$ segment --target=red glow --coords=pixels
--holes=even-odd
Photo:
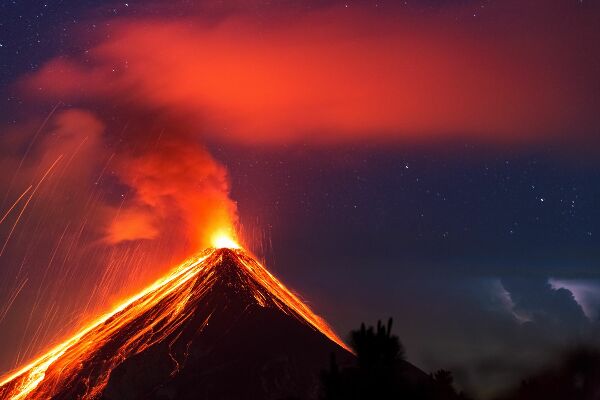
[[[305,139],[314,142],[366,139],[377,140],[414,140],[420,138],[469,136],[496,141],[520,140],[584,129],[593,125],[595,118],[591,108],[596,94],[574,77],[588,73],[580,58],[587,53],[577,45],[574,35],[561,35],[560,18],[555,34],[527,31],[517,23],[506,22],[501,32],[487,36],[479,34],[477,25],[459,29],[450,18],[404,16],[397,21],[350,10],[342,16],[321,10],[280,24],[264,25],[250,17],[232,17],[219,24],[208,26],[194,19],[177,21],[145,20],[119,21],[112,25],[111,39],[104,40],[85,57],[92,61],[84,64],[78,59],[54,59],[25,84],[35,95],[75,98],[87,97],[163,110],[181,120],[192,121],[205,134],[239,142],[286,142]],[[556,56],[556,47],[567,48],[574,57]],[[576,15],[583,27],[590,25],[585,16]]]
[[[236,221],[236,205],[229,198],[229,184],[226,169],[216,162],[209,153],[191,138],[181,135],[171,137],[152,150],[138,155],[125,156],[117,163],[120,180],[135,190],[135,195],[109,225],[107,240],[111,243],[127,240],[154,238],[158,233],[160,228],[164,228],[170,224],[177,224],[184,233],[192,249],[203,248],[209,245],[213,232],[222,226],[233,227]]]

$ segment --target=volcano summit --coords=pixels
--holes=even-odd
[[[241,249],[208,249],[202,254],[183,263],[168,275],[23,368],[0,381],[0,399],[257,399],[316,398],[318,394],[319,371],[326,368],[329,354],[334,353],[341,359],[351,357],[348,349],[327,324],[253,258]]]

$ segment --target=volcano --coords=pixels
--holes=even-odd
[[[70,339],[55,347],[31,363],[0,382],[0,399],[287,399],[309,399],[318,397],[319,372],[326,368],[332,352],[340,360],[350,360],[353,355],[327,324],[244,250],[223,248],[209,250],[183,263],[167,276],[92,323]]]

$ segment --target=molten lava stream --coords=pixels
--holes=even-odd
[[[79,374],[86,374],[86,384],[84,399],[93,399],[99,397],[108,382],[111,372],[126,359],[162,341],[178,329],[193,314],[187,304],[200,301],[215,280],[218,272],[214,267],[219,264],[224,254],[235,258],[236,263],[242,270],[258,304],[264,307],[273,304],[283,311],[303,321],[343,348],[349,350],[323,319],[316,315],[295,295],[280,282],[262,265],[238,246],[234,241],[225,236],[215,241],[219,247],[224,246],[230,249],[211,248],[177,266],[173,271],[138,294],[126,300],[113,310],[94,321],[69,339],[53,348],[29,364],[6,377],[0,383],[0,398],[16,400],[25,398],[40,399],[51,398],[56,391],[73,386],[75,377]],[[111,346],[117,346],[117,351],[102,353],[104,347],[109,341]]]

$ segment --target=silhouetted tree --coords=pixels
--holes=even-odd
[[[379,321],[376,327],[367,327],[363,322],[359,330],[352,331],[350,335],[350,344],[356,355],[356,365],[340,367],[332,354],[329,370],[322,374],[323,398],[328,400],[397,399],[428,400],[463,399],[454,391],[452,374],[448,371],[440,370],[433,376],[429,376],[404,360],[405,350],[398,337],[391,333],[393,322],[390,317],[386,326]]]
[[[444,398],[452,398],[451,396],[456,393],[453,384],[454,381],[452,373],[448,370],[440,369],[433,374],[433,378],[438,395]]]
[[[358,359],[359,366],[369,369],[385,368],[389,368],[398,360],[404,358],[404,349],[398,337],[391,334],[391,330],[393,322],[391,317],[387,324],[387,328],[379,320],[377,323],[377,329],[376,333],[372,327],[366,328],[364,323],[362,323],[360,329],[351,332],[351,340],[350,344],[355,351]]]
[[[451,372],[447,370],[442,369],[437,371],[436,371],[433,376],[434,380],[441,386],[452,386],[453,382],[453,377]]]

